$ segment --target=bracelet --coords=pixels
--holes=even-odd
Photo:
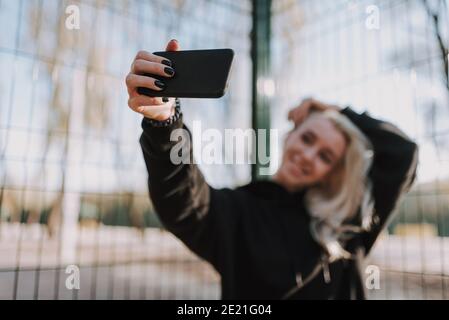
[[[144,120],[146,122],[151,126],[156,127],[167,127],[179,120],[179,119],[182,115],[181,109],[180,102],[179,98],[175,98],[175,113],[167,119],[162,121],[151,119],[145,117]]]

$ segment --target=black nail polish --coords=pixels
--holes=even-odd
[[[161,63],[167,66],[171,67],[172,65],[171,61],[167,60],[163,60],[162,62],[161,60]]]
[[[169,100],[169,98],[167,97],[163,97],[162,100],[164,103],[168,102]]]
[[[162,89],[164,89],[166,85],[161,81],[160,80],[156,80],[155,83],[156,86]]]
[[[169,67],[165,67],[164,72],[170,76],[174,75],[174,71],[173,69]]]

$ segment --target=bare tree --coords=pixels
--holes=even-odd
[[[44,28],[49,27],[45,17],[45,9],[42,2],[35,2],[29,6],[29,36],[35,44],[37,57],[41,56],[42,42],[53,39],[55,45],[49,62],[39,66],[46,68],[40,72],[40,77],[48,76],[51,81],[52,90],[50,102],[46,106],[48,114],[48,121],[45,127],[45,137],[43,143],[43,157],[39,168],[30,180],[35,183],[45,180],[47,174],[46,163],[49,153],[53,147],[62,148],[62,163],[66,165],[68,155],[72,153],[70,141],[72,132],[86,127],[100,130],[104,129],[109,120],[110,112],[107,108],[111,98],[110,92],[105,87],[102,77],[105,73],[107,62],[106,48],[99,46],[95,38],[95,32],[68,30],[65,25],[66,16],[64,2],[60,2],[57,7],[58,15],[55,25],[51,27],[51,33]],[[44,190],[28,190],[28,186],[24,186],[22,194],[1,188],[0,197],[0,208],[3,201],[11,208],[16,208],[14,215],[18,215],[24,210],[29,212],[28,222],[39,222],[41,211],[45,209],[50,212],[47,219],[48,233],[52,236],[59,228],[67,181],[68,169],[65,165],[62,170],[59,192],[55,194]],[[86,67],[83,72],[83,78],[80,83],[84,98],[82,105],[73,106],[73,102],[68,97],[67,92],[73,92],[73,81],[68,81],[67,74],[62,75],[62,70],[74,61],[67,62],[66,57],[71,55],[86,60]],[[80,128],[74,128],[71,119],[76,113],[80,113],[82,118]],[[89,29],[85,20],[84,30],[96,30],[97,19],[93,19]],[[96,0],[94,10],[101,10],[106,4],[101,0]],[[32,68],[36,68],[40,60],[36,59]],[[64,139],[60,138],[59,132],[64,132]],[[11,216],[11,220],[18,220],[17,216]],[[79,1],[73,2],[79,4]]]
[[[447,10],[447,4],[445,0],[429,1],[431,0],[421,0],[433,24],[434,28],[434,33],[438,46],[440,52],[442,57],[442,65],[443,69],[445,86],[449,91],[449,52],[448,48],[449,44],[445,43],[444,39],[443,28],[445,27],[443,23],[443,16]]]

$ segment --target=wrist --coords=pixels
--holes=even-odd
[[[179,120],[179,119],[182,115],[180,108],[180,100],[176,97],[174,105],[171,109],[169,115],[165,116],[149,118],[145,117],[144,121],[154,127],[167,127]]]
[[[148,119],[161,122],[164,121],[168,120],[171,117],[175,115],[175,107],[176,106],[172,105],[169,110],[166,111],[155,116],[149,117],[145,117]]]
[[[343,108],[337,105],[328,105],[328,109],[333,110],[339,112],[343,109]]]

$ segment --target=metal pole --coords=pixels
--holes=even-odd
[[[269,98],[266,91],[266,84],[269,78],[270,72],[270,44],[271,22],[271,0],[252,0],[252,23],[251,42],[252,74],[252,126],[256,133],[256,140],[253,146],[253,162],[251,170],[252,180],[262,179],[267,177],[260,175],[260,168],[269,167],[269,163],[265,164],[260,163],[260,158],[259,154],[261,145],[265,145],[266,154],[269,155],[270,151],[270,143],[269,129],[270,125],[269,102]],[[259,129],[266,129],[266,135],[259,135]]]

